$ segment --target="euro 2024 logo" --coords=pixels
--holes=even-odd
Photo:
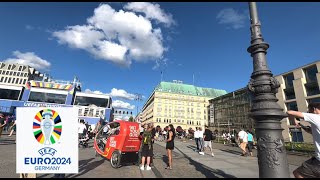
[[[61,136],[62,130],[62,122],[60,117],[58,113],[51,109],[43,109],[38,112],[34,118],[33,125],[33,133],[35,138],[40,144],[47,145],[52,145],[58,142]],[[47,170],[59,170],[61,165],[67,164],[71,164],[71,158],[69,157],[48,158],[48,157],[44,158],[40,157],[26,157],[24,163],[27,165],[39,165],[34,167],[35,169],[40,171]],[[49,147],[45,147],[38,150],[39,154],[43,156],[47,154],[53,156],[58,152],[53,148]]]
[[[62,131],[62,124],[61,119],[59,115],[56,111],[49,109],[45,109],[40,111],[36,114],[36,115],[33,122],[33,131],[35,139],[41,144],[47,145],[51,145],[54,144],[60,139]]]

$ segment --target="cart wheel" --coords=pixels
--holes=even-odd
[[[115,150],[112,154],[110,161],[112,167],[114,168],[118,168],[120,167],[121,157],[121,153],[117,150]]]

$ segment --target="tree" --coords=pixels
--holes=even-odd
[[[134,122],[134,120],[132,116],[131,116],[128,121],[130,122]]]

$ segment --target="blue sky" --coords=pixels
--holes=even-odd
[[[14,3],[2,2],[0,6],[0,61],[21,62],[35,66],[39,71],[48,73],[55,79],[72,80],[74,76],[78,76],[83,85],[83,89],[112,95],[118,107],[124,107],[134,109],[138,102],[133,101],[134,93],[140,93],[147,98],[155,86],[160,82],[162,70],[164,81],[180,80],[187,84],[193,84],[193,73],[196,86],[223,89],[230,92],[246,86],[252,72],[252,59],[246,50],[250,43],[250,38],[248,4],[243,2],[174,3],[170,2],[152,3],[57,3]],[[320,15],[320,3],[282,3],[258,2],[258,9],[259,16],[262,26],[262,33],[266,42],[270,45],[267,56],[268,64],[274,75],[280,74],[306,64],[319,60],[320,24],[317,20]],[[144,101],[138,104],[140,109]]]

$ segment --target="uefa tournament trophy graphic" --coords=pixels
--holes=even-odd
[[[44,145],[50,145],[50,138],[54,128],[54,125],[52,119],[51,121],[52,115],[50,111],[46,111],[48,112],[43,112],[43,120],[41,122],[41,128],[45,138]]]

